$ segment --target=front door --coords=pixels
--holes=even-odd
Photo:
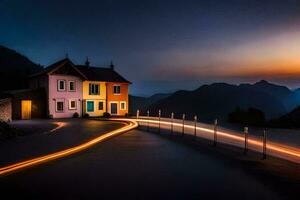
[[[31,106],[32,104],[30,100],[22,100],[21,103],[21,118],[24,119],[31,119]]]
[[[87,112],[94,112],[94,101],[87,101]]]
[[[119,104],[115,103],[111,103],[111,114],[113,115],[117,115],[118,113],[117,105]]]

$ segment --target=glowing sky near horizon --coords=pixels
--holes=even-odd
[[[75,63],[84,63],[86,55],[90,57],[91,63],[95,65],[106,65],[113,59],[117,70],[134,83],[131,88],[132,94],[150,94],[156,92],[167,92],[179,89],[193,89],[204,83],[209,83],[220,81],[232,83],[247,82],[253,82],[264,79],[292,87],[300,87],[300,1],[292,0],[283,1],[275,0],[243,0],[177,1],[173,0],[157,1],[120,1],[116,0],[96,1],[44,1],[30,0],[26,1],[2,0],[0,4],[0,44],[16,50],[27,56],[35,62],[44,65],[50,64],[63,57],[66,52]]]

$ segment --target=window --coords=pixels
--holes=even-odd
[[[100,94],[99,85],[100,84],[89,84],[89,95],[99,95]]]
[[[58,80],[58,91],[65,91],[65,80]]]
[[[87,101],[87,112],[94,112],[94,101]]]
[[[126,110],[126,102],[121,102],[120,105],[120,110]]]
[[[120,94],[121,92],[121,86],[119,85],[115,85],[113,89],[114,91],[113,90],[114,94]]]
[[[69,100],[69,109],[71,110],[75,110],[77,108],[77,104],[76,100]]]
[[[69,91],[76,91],[75,81],[69,81]]]
[[[56,101],[56,112],[64,112],[64,101],[60,100],[58,101]]]
[[[104,105],[103,102],[99,102],[98,105],[98,110],[103,110],[104,109]]]

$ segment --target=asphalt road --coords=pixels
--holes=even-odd
[[[134,130],[99,144],[87,150],[71,156],[37,166],[0,178],[0,191],[2,196],[7,195],[12,199],[16,197],[35,199],[209,199],[272,199],[291,198],[288,194],[280,193],[272,187],[262,178],[258,178],[245,170],[239,163],[191,146],[178,143],[156,135],[138,130]]]
[[[13,122],[12,126],[25,131],[25,135],[8,140],[4,140],[0,141],[0,167],[15,163],[62,150],[78,145],[109,131],[122,127],[123,124],[117,122],[81,119],[57,119],[53,120],[22,120]],[[57,129],[58,124],[56,123],[62,124],[62,127]]]

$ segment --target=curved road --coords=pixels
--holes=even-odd
[[[270,182],[263,178],[259,178],[244,170],[240,164],[206,151],[168,140],[156,135],[138,130],[134,130],[106,141],[91,148],[73,155],[41,165],[0,178],[1,195],[8,195],[13,199],[21,194],[22,198],[41,199],[117,199],[208,199],[228,199],[274,199],[291,198],[290,194],[279,191],[270,186]]]

